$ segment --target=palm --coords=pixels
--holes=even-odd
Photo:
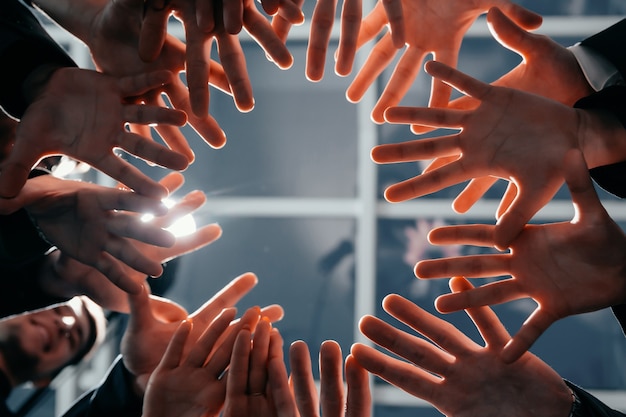
[[[420,28],[406,31],[406,46],[380,98],[372,111],[372,119],[379,124],[384,122],[383,114],[386,109],[399,104],[415,80],[426,54],[433,54],[433,58],[452,67],[456,66],[458,55],[463,37],[476,18],[493,6],[500,6],[515,19],[519,21],[526,27],[537,27],[541,21],[541,17],[506,0],[497,1],[481,0],[455,2],[454,7],[448,2],[433,0],[410,1],[402,0],[402,8],[406,28]],[[372,83],[392,61],[396,54],[396,50],[392,44],[391,33],[386,33],[375,45],[367,60],[348,89],[347,96],[352,101],[359,101]],[[385,21],[382,8],[378,7],[364,21],[358,44],[363,45],[381,30]],[[430,107],[446,107],[450,96],[451,88],[438,80],[433,80],[430,101]]]

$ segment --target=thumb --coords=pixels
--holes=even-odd
[[[524,30],[503,13],[499,8],[491,8],[487,15],[487,21],[489,29],[495,39],[502,45],[508,49],[525,57],[525,51],[531,51],[533,47],[533,40],[534,35]]]
[[[522,325],[520,329],[517,333],[503,348],[501,356],[506,363],[511,363],[515,361],[524,354],[557,318],[538,307]]]
[[[567,153],[564,159],[564,176],[573,202],[575,213],[573,221],[580,220],[584,215],[604,210],[592,182],[586,163],[582,154],[579,150],[572,150]]]
[[[128,294],[130,313],[128,327],[128,331],[132,332],[136,332],[147,329],[155,320],[151,307],[149,292],[146,286],[144,284],[141,291],[135,294]]]

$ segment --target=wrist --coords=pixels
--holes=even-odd
[[[576,109],[579,113],[580,127],[578,136],[579,146],[583,153],[589,169],[601,166],[607,165],[626,160],[626,130],[618,118],[612,112],[605,110],[582,110]]]

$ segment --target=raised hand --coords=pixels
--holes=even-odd
[[[508,0],[441,1],[437,0],[402,0],[402,11],[406,30],[406,46],[382,94],[371,113],[372,120],[377,123],[385,122],[383,115],[386,108],[398,105],[410,87],[417,75],[427,54],[432,53],[434,59],[455,68],[464,35],[477,17],[488,11],[490,7],[497,6],[521,26],[527,29],[535,29],[542,23],[542,17]],[[398,51],[391,33],[387,32],[378,40],[363,66],[358,72],[348,89],[346,95],[351,102],[358,102],[380,74],[390,65]],[[378,5],[363,21],[357,44],[360,47],[377,36],[389,21],[385,18],[382,6]],[[451,93],[451,88],[440,80],[434,79],[431,88],[429,107],[446,107]]]
[[[257,325],[256,329],[251,329],[244,326],[239,332],[232,353],[230,367],[228,371],[227,380],[226,398],[222,417],[247,417],[252,415],[262,417],[297,417],[296,407],[289,386],[286,368],[284,364],[282,347],[284,342],[277,329],[272,328],[269,320],[261,320]]]
[[[323,78],[327,52],[336,13],[337,1],[321,0],[316,3],[311,20],[311,24],[306,63],[306,76],[311,81],[318,81]],[[345,0],[342,5],[341,16],[341,28],[338,47],[335,59],[335,73],[341,76],[349,75],[352,69],[358,45],[359,34],[362,20],[362,2],[358,0]],[[381,14],[385,15],[388,20],[394,47],[401,48],[405,42],[405,30],[403,17],[402,4],[401,0],[384,1],[377,2],[376,8],[386,8]]]
[[[217,42],[218,54],[238,109],[244,112],[250,111],[254,106],[253,94],[246,66],[245,57],[237,35],[242,27],[252,36],[263,49],[268,57],[280,68],[285,69],[292,65],[293,59],[284,42],[276,34],[266,16],[259,11],[254,1],[248,0],[224,3],[217,6],[211,1],[172,0],[165,8],[157,7],[148,7],[143,22],[139,54],[150,61],[160,49],[159,33],[164,33],[168,18],[173,11],[174,16],[182,22],[185,31],[186,45],[186,75],[190,96],[192,110],[195,115],[202,116],[208,112],[208,92],[210,53],[213,40]],[[275,13],[279,13],[294,23],[302,23],[303,17],[299,7],[289,0],[284,0],[272,5]],[[207,6],[215,8],[210,16]]]
[[[48,272],[45,268],[40,281],[49,293],[62,297],[69,297],[82,294],[86,295],[103,307],[113,311],[129,313],[128,299],[120,287],[126,288],[135,286],[139,289],[146,281],[146,274],[122,263],[118,281],[111,280],[95,268],[80,262],[63,251],[59,251],[54,255],[57,259],[53,262]],[[176,236],[174,244],[169,247],[160,247],[128,239],[132,249],[159,266],[172,259],[197,250],[215,241],[221,236],[222,231],[218,224],[208,224],[187,235],[181,236]],[[168,210],[167,214],[156,217],[148,222],[141,221],[141,224],[158,230],[167,228],[179,218],[193,212],[204,204],[205,198],[203,193],[197,191],[189,193]],[[172,192],[177,182],[176,178],[182,177],[181,173],[173,172],[160,181]],[[117,286],[114,282],[118,282],[126,284]]]
[[[164,319],[164,313],[151,307],[147,291],[143,291],[138,294],[129,296],[130,312],[130,319],[122,340],[120,347],[126,367],[129,371],[139,378],[143,375],[142,383],[144,387],[150,374],[158,364],[170,339],[183,319]],[[199,308],[184,319],[193,321],[194,325],[190,337],[197,340],[204,328],[210,324],[224,308],[232,307],[256,285],[257,277],[251,273],[246,273],[234,279]],[[281,319],[283,312],[281,307],[273,305],[261,310],[260,314],[267,317],[273,322]]]
[[[619,226],[610,218],[598,198],[580,153],[573,151],[568,153],[565,165],[566,180],[574,203],[575,213],[573,221],[539,225],[527,225],[519,235],[510,245],[510,253],[471,256],[421,261],[416,265],[415,272],[419,278],[430,278],[463,275],[471,278],[510,275],[507,279],[499,280],[465,292],[443,295],[436,300],[436,308],[444,313],[477,306],[498,304],[521,298],[530,297],[537,303],[537,307],[502,351],[502,358],[509,363],[521,356],[552,323],[566,316],[597,310],[626,302],[626,264],[623,254],[626,249],[626,236]],[[482,246],[494,246],[494,226],[484,225],[460,225],[434,229],[428,237],[433,244],[468,244]]]
[[[7,198],[15,197],[26,181],[33,166],[44,157],[56,154],[63,154],[86,163],[119,181],[140,194],[152,197],[164,197],[167,191],[156,182],[114,153],[116,147],[151,163],[176,170],[185,169],[189,163],[186,157],[159,144],[148,138],[128,132],[124,127],[126,123],[150,124],[154,123],[177,126],[185,125],[186,119],[184,112],[152,105],[128,104],[125,100],[154,89],[159,90],[174,79],[170,71],[159,71],[132,76],[117,78],[90,70],[74,68],[61,68],[54,71],[50,79],[27,109],[16,130],[15,144],[8,156],[0,163],[0,196]]]
[[[320,369],[320,391],[319,398],[312,372],[310,353],[308,347],[304,341],[294,341],[290,347],[289,356],[291,371],[290,379],[299,413],[299,417],[341,416],[352,417],[369,417],[371,413],[371,395],[369,387],[369,379],[367,371],[359,365],[352,355],[348,355],[345,361],[345,380],[347,387],[347,395],[344,395],[343,361],[341,349],[338,343],[332,340],[327,340],[321,344],[319,353]]]
[[[146,389],[142,417],[175,416],[217,416],[222,408],[225,400],[227,379],[224,375],[228,368],[234,344],[240,328],[254,328],[259,319],[259,311],[257,307],[247,310],[237,323],[230,325],[236,314],[236,308],[229,308],[223,310],[204,330],[198,339],[190,337],[193,321],[183,321],[172,337],[166,350],[159,364],[149,378]]]
[[[470,417],[474,416],[495,417],[504,415],[516,417],[543,416],[557,417],[568,415],[572,406],[572,392],[559,375],[548,365],[527,351],[517,362],[506,364],[499,355],[501,348],[508,339],[508,333],[493,311],[486,307],[476,308],[467,311],[486,344],[482,347],[449,323],[430,314],[408,300],[396,294],[390,294],[383,301],[383,308],[392,316],[426,338],[419,337],[397,328],[373,316],[364,316],[360,323],[360,331],[377,345],[387,350],[389,354],[360,343],[354,344],[351,351],[356,360],[367,370],[408,393],[428,402],[448,417]],[[455,291],[471,289],[469,282],[461,278],[454,278],[449,285]]]
[[[488,176],[506,179],[515,184],[517,194],[506,210],[500,210],[496,232],[496,245],[500,248],[506,247],[538,210],[548,203],[563,183],[562,165],[564,156],[568,150],[582,148],[584,125],[590,125],[588,113],[539,96],[508,88],[490,86],[438,62],[432,61],[425,66],[429,73],[481,102],[475,110],[458,110],[412,107],[397,107],[388,109],[384,116],[391,123],[418,123],[436,127],[460,129],[460,133],[394,144],[387,144],[374,147],[371,152],[372,159],[378,163],[388,163],[447,158],[454,159],[415,177],[390,186],[385,191],[385,198],[394,203],[425,195],[467,180]]]

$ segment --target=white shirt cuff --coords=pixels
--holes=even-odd
[[[583,46],[579,43],[566,48],[571,51],[578,62],[583,73],[590,85],[595,91],[599,91],[608,86],[619,84],[623,84],[624,80],[615,66],[608,60],[590,48]]]

